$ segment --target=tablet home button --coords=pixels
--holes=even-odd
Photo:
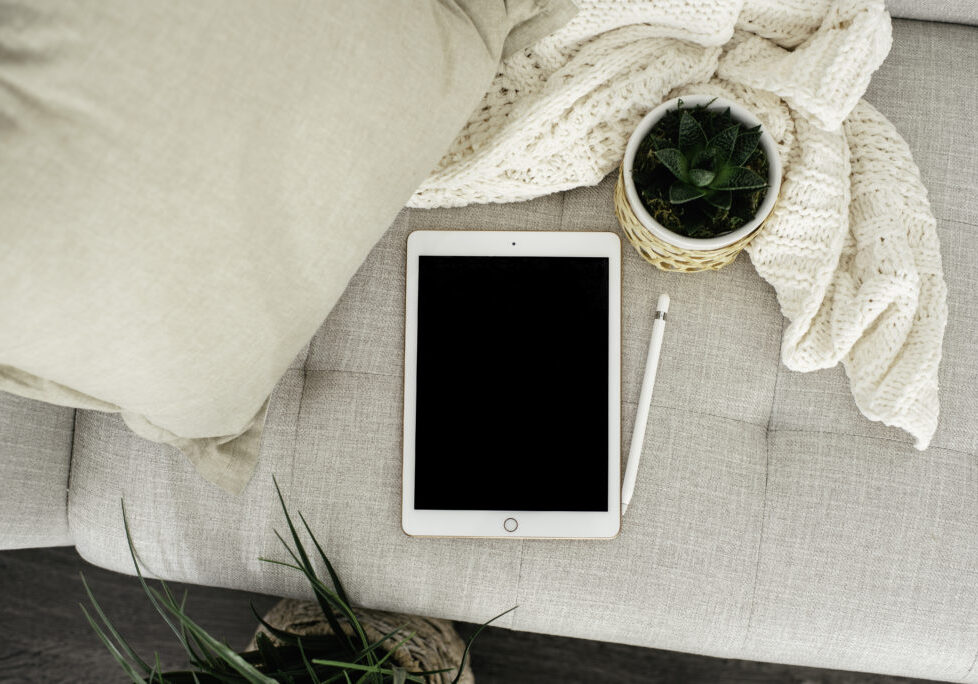
[[[509,517],[504,520],[503,525],[504,529],[509,532],[514,532],[518,527],[518,522],[515,518]]]

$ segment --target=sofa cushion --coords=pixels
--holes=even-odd
[[[68,528],[67,503],[69,469],[72,447],[74,410],[0,392],[0,520],[0,549],[6,549],[66,545],[72,543]]]
[[[664,290],[673,297],[637,488],[619,537],[609,542],[408,538],[399,526],[405,239],[414,229],[618,230],[611,205],[614,180],[523,203],[401,213],[351,282],[318,334],[275,389],[258,474],[240,497],[209,494],[182,460],[132,439],[117,417],[79,411],[69,515],[81,555],[101,565],[131,573],[118,500],[125,496],[137,545],[152,572],[176,579],[295,596],[307,593],[299,574],[257,562],[259,556],[283,558],[272,530],[285,527],[270,480],[275,473],[294,509],[303,511],[356,601],[370,606],[479,622],[519,603],[500,623],[509,627],[724,656],[977,681],[978,579],[978,427],[975,416],[978,261],[978,204],[968,188],[978,173],[978,134],[970,122],[969,102],[954,87],[977,86],[978,28],[895,21],[893,51],[874,79],[868,98],[909,140],[931,198],[942,243],[950,313],[941,372],[942,420],[929,450],[917,453],[906,433],[868,421],[856,411],[841,370],[796,374],[779,365],[782,318],[775,295],[744,256],[722,271],[679,276],[654,270],[625,243],[623,263],[623,452],[627,453],[655,300]]]
[[[71,2],[2,0],[0,36],[0,216],[4,245],[0,262],[0,389],[61,404],[123,413],[128,425],[147,438],[179,446],[206,477],[236,492],[244,486],[254,464],[266,398],[298,350],[311,338],[374,243],[453,139],[484,92],[504,51],[518,49],[570,18],[570,0],[390,3],[377,0],[344,3],[174,2],[159,4],[113,0],[85,8]]]

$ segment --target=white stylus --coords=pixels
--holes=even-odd
[[[665,323],[669,307],[670,299],[667,294],[660,294],[657,304],[650,339],[643,382],[641,388],[622,488],[621,513],[624,516],[634,491],[639,463],[641,458],[653,391],[662,344]]]

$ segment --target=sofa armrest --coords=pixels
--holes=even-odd
[[[67,492],[74,428],[74,409],[53,405],[0,392],[0,549],[69,545],[74,544],[68,530],[67,508]]]

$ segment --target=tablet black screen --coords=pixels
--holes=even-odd
[[[419,509],[599,511],[608,510],[609,259],[584,257],[497,257],[419,256],[415,507]]]

